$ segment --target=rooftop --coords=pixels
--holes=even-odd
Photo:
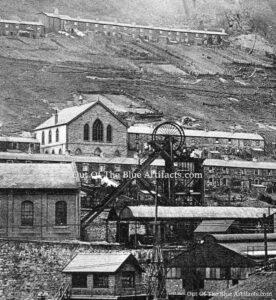
[[[79,180],[78,173],[74,169],[73,164],[21,164],[23,163],[14,164],[0,163],[0,189],[78,189],[79,185]]]
[[[271,170],[272,169],[276,169],[276,161],[272,162],[264,161],[266,162],[256,161],[249,161],[229,160],[209,159],[206,159],[203,164],[205,166],[223,167],[234,168],[240,168],[251,169],[249,168],[258,169],[267,169]]]
[[[196,30],[181,28],[175,28],[161,27],[142,25],[130,24],[106,21],[102,21],[91,19],[73,18],[69,16],[65,15],[43,12],[43,14],[50,17],[62,19],[62,20],[75,21],[89,23],[103,24],[104,25],[119,26],[133,28],[139,28],[156,30],[169,31],[175,32],[194,33],[205,34],[207,33],[217,35],[222,35],[226,36],[228,34],[222,31],[214,31]]]
[[[180,207],[158,206],[158,218],[161,219],[185,219],[250,219],[255,219],[262,218],[264,214],[269,215],[275,213],[276,209],[263,208],[243,207],[220,207],[216,206],[212,207],[210,206],[204,207],[200,206],[188,207]],[[122,220],[145,218],[154,219],[155,215],[155,206],[128,206],[122,210],[120,216]]]
[[[27,143],[39,143],[39,141],[33,138],[29,137],[25,137],[11,136],[0,136],[0,142],[10,142]]]
[[[238,132],[214,131],[196,130],[184,129],[185,136],[190,137],[195,137],[216,138],[234,139],[253,140],[258,140],[262,141],[265,139],[258,134],[252,133]],[[128,128],[128,133],[141,134],[152,134],[154,129],[153,127],[145,126],[132,126]]]
[[[130,258],[132,258],[138,266],[138,263],[134,257],[129,253],[89,253],[85,254],[77,254],[67,266],[62,271],[67,273],[78,272],[101,273],[113,273],[117,272],[120,267]]]

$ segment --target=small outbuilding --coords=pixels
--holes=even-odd
[[[119,252],[115,253],[99,253],[79,254],[73,258],[71,262],[62,271],[70,276],[71,285],[70,286],[70,299],[146,299],[146,291],[145,286],[142,281],[142,269],[135,257],[129,253],[124,253]]]

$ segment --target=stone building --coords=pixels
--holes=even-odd
[[[18,36],[18,35],[35,38],[41,37],[45,36],[45,32],[43,23],[39,22],[8,20],[0,19],[0,35],[11,36]]]
[[[80,225],[79,178],[73,164],[6,164],[0,164],[0,237],[5,238],[40,239],[52,240],[79,239],[80,235]]]
[[[34,132],[41,145],[41,152],[47,154],[66,154],[108,157],[119,156],[126,156],[127,152],[127,125],[121,120],[107,107],[101,101],[97,101],[86,104],[66,108],[58,112],[39,126],[35,128]]]
[[[146,299],[146,292],[142,280],[142,269],[134,256],[129,253],[99,253],[79,254],[64,268],[63,272],[71,276],[71,299]]]
[[[91,19],[73,18],[72,17],[60,14],[56,11],[55,13],[51,13],[43,12],[38,15],[45,26],[47,32],[52,32],[65,31],[73,34],[75,30],[83,31],[84,32],[91,31],[104,34],[108,36],[118,36],[123,37],[128,36],[135,39],[137,38],[141,38],[152,41],[156,41],[164,37],[169,41],[188,43],[194,43],[201,44],[205,41],[212,44],[220,44],[223,37],[227,36],[224,30],[220,31],[196,30],[181,28],[173,28],[152,26],[132,24],[95,20]]]

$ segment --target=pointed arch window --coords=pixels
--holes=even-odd
[[[52,143],[52,134],[51,130],[49,130],[48,135],[48,142],[49,144]]]
[[[59,129],[57,127],[56,132],[56,142],[59,142]]]
[[[102,142],[103,140],[103,126],[102,122],[98,119],[94,122],[93,127],[92,140],[95,141],[97,141]]]
[[[101,156],[102,151],[101,150],[100,148],[96,148],[94,152],[94,155],[97,156]]]
[[[58,226],[62,226],[67,225],[67,203],[64,201],[57,201],[55,207],[55,224]]]
[[[108,142],[112,142],[112,129],[111,125],[108,125],[106,131],[106,141]]]
[[[85,124],[84,126],[83,133],[83,137],[84,141],[89,141],[89,124]]]
[[[33,202],[29,201],[23,201],[21,205],[21,225],[24,226],[33,226],[34,213]]]
[[[45,133],[43,130],[42,135],[41,141],[42,145],[45,145]]]

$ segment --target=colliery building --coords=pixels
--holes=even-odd
[[[41,12],[39,16],[45,26],[47,32],[53,32],[64,31],[72,33],[76,30],[83,31],[89,31],[98,32],[110,36],[128,36],[132,38],[142,38],[155,41],[161,38],[166,38],[172,41],[190,43],[197,43],[201,44],[205,41],[210,44],[220,44],[223,37],[227,36],[224,30],[220,31],[197,30],[174,28],[170,28],[151,26],[147,26],[132,24],[94,20],[88,19],[75,18],[57,13],[51,13]]]
[[[79,192],[80,185],[78,175],[72,164],[0,164],[0,171],[1,175],[0,182],[0,237],[5,238],[40,239],[51,240],[80,239],[80,215]]]

